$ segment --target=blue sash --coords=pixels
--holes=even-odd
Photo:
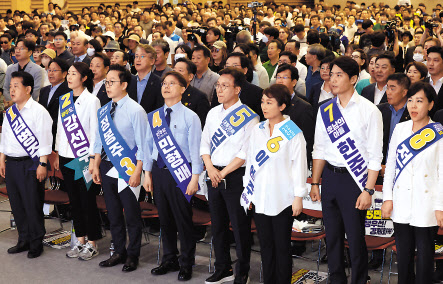
[[[366,162],[355,144],[355,140],[340,110],[337,105],[337,97],[336,97],[327,103],[323,104],[320,108],[321,115],[328,135],[332,143],[337,149],[343,158],[347,169],[361,190],[364,190],[368,176],[367,160]]]
[[[401,173],[408,163],[414,159],[417,155],[438,141],[443,137],[443,127],[440,123],[436,122],[435,123],[431,123],[422,128],[399,144],[397,148],[396,155],[397,153],[396,161],[394,185]]]
[[[34,161],[34,166],[29,170],[35,170],[39,162],[38,149],[39,151],[39,142],[37,138],[22,117],[17,107],[14,103],[6,112],[6,117],[8,121],[14,135],[17,140],[26,152],[30,158]]]
[[[167,125],[164,113],[164,108],[162,107],[148,114],[148,121],[150,125],[153,138],[159,153],[177,184],[189,203],[192,197],[192,196],[186,194],[187,188],[192,176],[192,170],[190,165],[175,139],[168,125]]]
[[[211,138],[211,155],[223,144],[232,136],[236,133],[248,123],[253,119],[258,116],[252,109],[245,105],[241,105],[226,116],[222,121],[220,126],[215,132]]]
[[[120,177],[127,183],[128,183],[131,176],[135,171],[137,162],[136,156],[137,148],[136,146],[131,150],[124,139],[118,131],[110,114],[112,100],[98,110],[99,132],[103,147],[109,159],[118,172]]]

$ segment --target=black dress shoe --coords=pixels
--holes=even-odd
[[[43,250],[43,245],[35,249],[30,249],[28,252],[27,257],[31,259],[39,257],[42,254]]]
[[[138,257],[128,257],[122,269],[123,272],[130,272],[136,270],[138,265],[139,261]]]
[[[378,259],[374,258],[370,260],[368,264],[368,269],[375,270],[379,268],[382,264],[382,259]]]
[[[28,243],[18,242],[17,245],[14,246],[8,249],[7,251],[9,254],[13,254],[23,252],[29,250],[29,245]]]
[[[126,256],[118,254],[119,253],[114,253],[110,258],[106,260],[99,263],[99,266],[102,267],[112,267],[119,264],[125,263],[126,260]]]
[[[169,272],[177,271],[181,269],[177,260],[174,261],[168,261],[163,263],[159,266],[151,270],[151,274],[156,275],[163,275]]]
[[[235,279],[234,280],[234,284],[248,284],[250,281],[250,279],[248,275],[247,274],[245,275],[236,275]]]
[[[326,254],[322,257],[321,258],[320,262],[323,264],[327,264],[328,262],[328,255]]]
[[[192,267],[187,268],[183,267],[181,267],[178,276],[178,280],[181,281],[187,281],[191,279],[192,277]]]

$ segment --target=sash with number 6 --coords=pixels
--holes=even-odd
[[[269,159],[274,157],[277,152],[284,148],[289,141],[297,134],[301,131],[299,127],[291,120],[289,120],[278,128],[274,128],[274,131],[272,136],[267,142],[265,146],[256,154],[254,159],[249,169],[249,175],[243,192],[240,199],[240,203],[244,208],[247,213],[249,207],[254,193],[255,187],[255,177],[257,173]],[[263,129],[265,121],[260,123],[259,128]]]
[[[360,151],[355,144],[355,140],[340,110],[337,105],[337,97],[324,104],[320,108],[321,115],[328,135],[332,143],[337,149],[343,158],[348,171],[361,190],[363,190],[366,185],[368,174],[367,161],[365,161]]]
[[[438,141],[443,137],[443,127],[440,123],[436,122],[435,123],[431,123],[425,126],[399,144],[397,148],[396,155],[396,161],[394,185],[395,185],[396,181],[407,164],[411,161],[420,153]]]
[[[39,151],[39,142],[37,138],[22,117],[16,105],[14,103],[6,112],[6,117],[8,121],[13,133],[15,137],[19,143],[21,145],[28,155],[34,162],[34,166],[29,169],[34,171],[39,162],[38,149]]]
[[[245,105],[241,105],[228,114],[222,121],[220,125],[211,138],[211,154],[213,154],[225,143],[234,135],[248,123],[253,119],[258,116],[252,109]]]
[[[67,138],[68,143],[75,158],[76,159],[64,165],[75,170],[75,174],[74,179],[76,180],[83,177],[88,190],[91,184],[92,177],[89,171],[89,149],[90,145],[86,134],[77,115],[73,97],[73,91],[59,97],[59,106],[61,122]]]
[[[110,161],[117,171],[121,179],[128,183],[131,176],[135,171],[137,162],[136,155],[137,149],[136,145],[132,150],[128,145],[117,129],[110,114],[112,100],[98,110],[99,132],[103,147]]]
[[[168,125],[167,125],[164,113],[164,107],[162,107],[148,114],[148,120],[154,141],[160,155],[167,167],[186,199],[190,202],[192,196],[186,194],[187,188],[192,176],[192,170],[190,165],[174,137]]]

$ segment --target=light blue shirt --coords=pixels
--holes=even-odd
[[[146,136],[146,131],[148,124],[147,115],[142,107],[127,95],[117,102],[117,105],[113,120],[116,128],[127,144],[132,149],[136,146],[138,147],[136,155],[137,160],[143,160],[144,154],[144,143]],[[101,154],[102,148],[102,142],[100,138],[99,130],[98,126],[96,134],[97,139],[95,140],[94,149],[94,154]],[[107,157],[106,160],[110,160]]]
[[[200,120],[196,113],[195,113],[186,107],[180,102],[179,102],[171,107],[172,111],[170,115],[170,126],[171,132],[187,160],[192,165],[192,174],[200,174],[203,170],[203,163],[200,156],[200,145],[202,132]],[[153,161],[158,159],[158,151],[153,139],[150,124],[147,127],[146,135],[145,154],[145,158],[143,162],[143,169],[146,171],[152,171]],[[166,110],[168,107],[165,103],[163,110],[166,117]]]
[[[51,86],[51,87],[48,97],[48,102],[47,102],[49,106],[49,104],[54,94],[57,89],[63,82],[62,80],[62,82],[54,86]]]
[[[86,57],[87,53],[84,54],[80,56],[75,56],[74,58],[74,62],[77,62],[75,60],[77,57],[78,59],[77,63],[78,62],[83,62],[83,59]]]
[[[140,104],[143,94],[147,85],[147,83],[150,77],[151,73],[150,71],[141,81],[138,75],[137,78],[137,102]]]

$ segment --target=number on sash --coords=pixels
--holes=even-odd
[[[278,137],[273,138],[269,140],[268,139],[267,146],[268,150],[272,153],[274,153],[278,151],[280,146],[279,143],[279,142],[283,140],[282,137],[278,136]]]
[[[436,137],[435,133],[432,129],[428,128],[425,129],[411,138],[409,142],[411,147],[415,150],[418,150],[425,146],[426,144],[427,143],[431,141]]]
[[[245,118],[245,116],[243,115],[251,116],[250,112],[245,108],[242,108],[233,115],[230,118],[230,123],[235,127],[239,126],[240,124],[244,122]],[[238,116],[238,118],[236,121],[236,117],[234,116]]]
[[[125,172],[127,175],[131,176],[134,172],[136,167],[133,162],[132,162],[130,158],[126,157],[123,157],[120,162],[120,166],[128,168],[127,169]]]
[[[329,111],[329,115],[330,121],[331,123],[334,119],[333,116],[333,112],[332,107],[333,109],[333,103],[329,104],[324,110],[324,112],[325,112]]]
[[[159,111],[157,111],[157,112],[153,114],[153,126],[154,128],[159,127],[162,125],[162,121],[159,115]]]
[[[16,118],[16,115],[13,111],[12,107],[10,107],[8,111],[11,118],[11,122],[15,120],[14,119]]]
[[[67,106],[71,104],[70,97],[70,93],[66,93],[66,94],[62,96],[63,103],[62,108],[63,109],[67,107]]]

